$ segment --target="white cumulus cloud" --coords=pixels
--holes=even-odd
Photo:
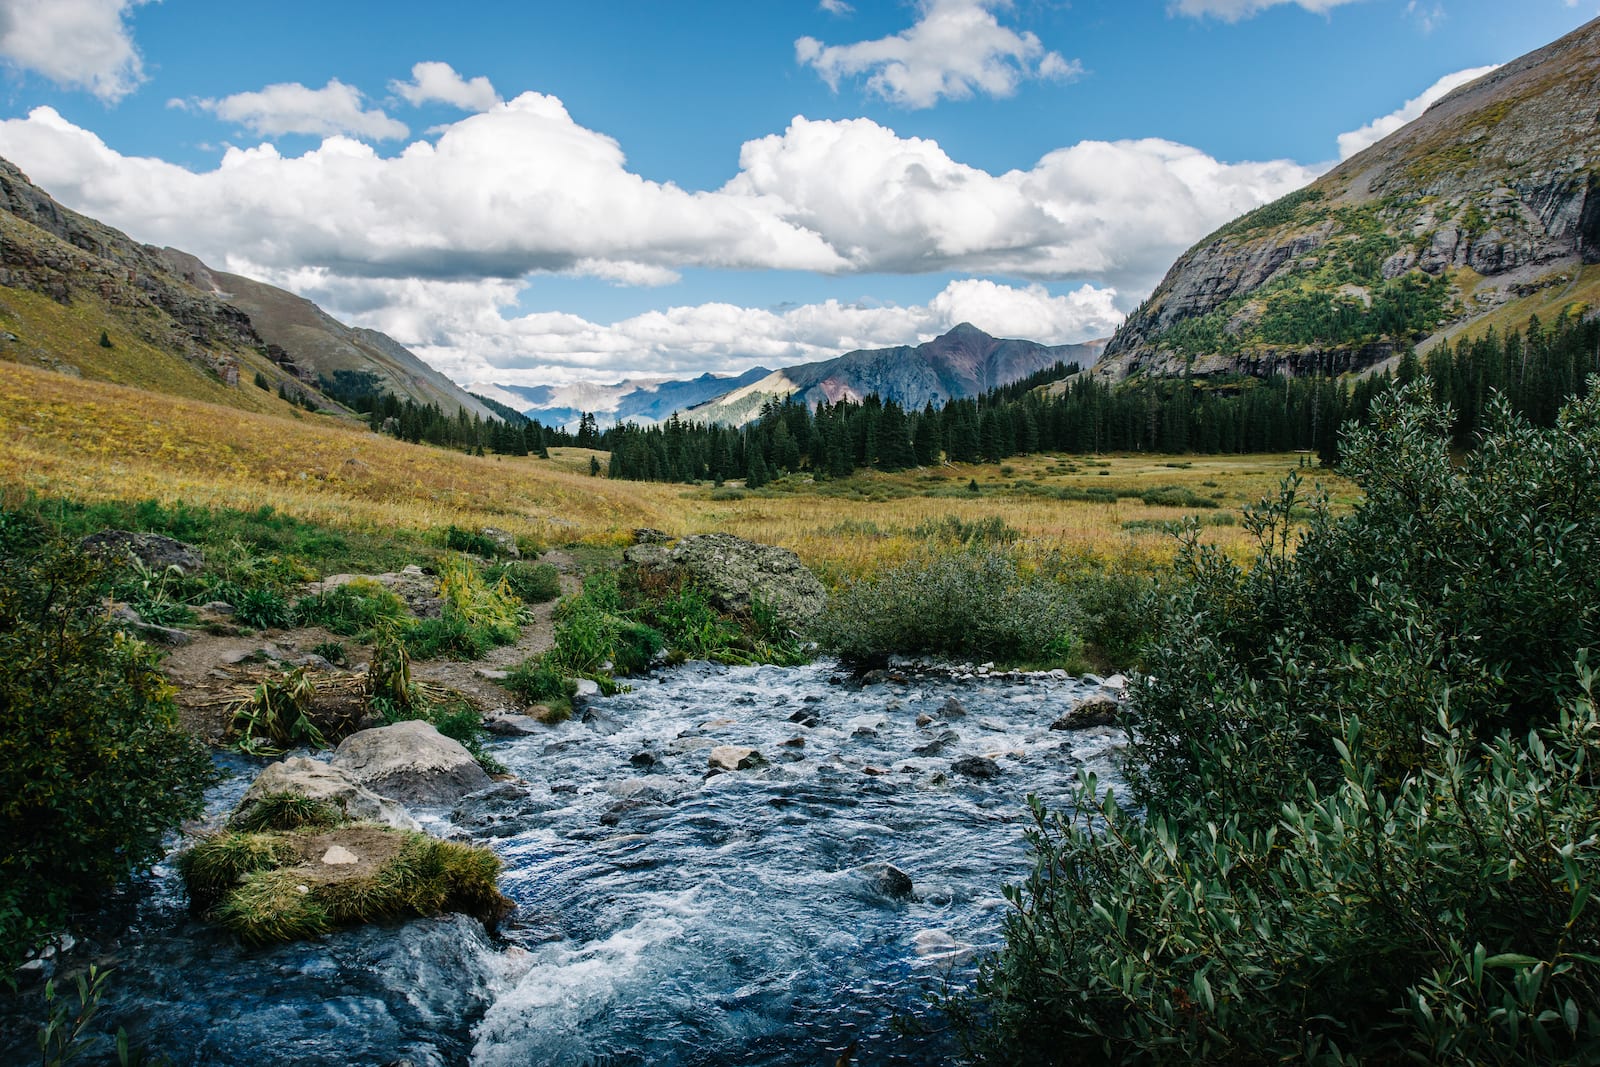
[[[1325,14],[1335,8],[1358,0],[1175,0],[1170,9],[1175,13],[1197,17],[1209,16],[1232,22],[1253,16],[1272,7],[1292,3],[1311,13]]]
[[[258,91],[242,92],[218,99],[198,99],[191,102],[171,101],[174,106],[190,106],[213,113],[222,120],[236,124],[262,136],[301,134],[326,137],[343,134],[375,140],[399,139],[409,135],[409,127],[379,110],[365,108],[360,90],[331,78],[324,88],[314,89],[298,83],[281,83],[269,85]]]
[[[913,108],[932,107],[940,98],[963,99],[980,92],[992,96],[1010,96],[1022,81],[1029,78],[1068,79],[1082,74],[1081,64],[1046,49],[1036,35],[1002,26],[991,9],[1007,5],[1007,0],[920,0],[920,18],[911,28],[889,37],[843,45],[829,45],[809,36],[795,41],[797,62],[812,67],[836,91],[842,78],[866,74],[868,90],[898,105]]]
[[[431,102],[442,102],[467,111],[487,111],[502,101],[488,78],[481,76],[466,80],[447,63],[427,60],[413,65],[411,82],[392,81],[389,88],[415,107]]]
[[[819,0],[818,8],[832,15],[844,16],[853,13],[854,9],[852,5],[844,0]]]
[[[115,102],[134,90],[143,80],[142,62],[127,27],[127,18],[141,0],[0,0],[0,57],[13,66],[38,73],[64,87],[87,90],[106,102]]]
[[[1462,70],[1443,76],[1417,97],[1407,100],[1403,106],[1393,112],[1375,119],[1358,129],[1340,134],[1337,139],[1341,161],[1347,159],[1395,132],[1408,123],[1419,117],[1434,103],[1453,90],[1497,69],[1498,64]]]

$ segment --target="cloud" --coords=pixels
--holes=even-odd
[[[825,359],[856,349],[920,343],[966,320],[995,335],[1024,337],[1046,343],[1071,343],[1109,334],[1122,320],[1114,290],[1085,284],[1057,296],[1041,285],[1010,286],[976,278],[952,281],[925,304],[870,306],[832,300],[779,310],[716,303],[669,307],[603,325],[563,311],[510,316],[518,286],[504,282],[474,283],[340,278],[323,271],[264,273],[267,280],[303,294],[358,324],[389,333],[458,382],[473,384],[562,384],[582,380],[696,376],[707,371],[732,375],[758,364],[774,367]]]
[[[1406,101],[1402,107],[1393,112],[1375,119],[1358,129],[1340,134],[1337,138],[1341,160],[1347,159],[1398,130],[1424,113],[1428,107],[1455,89],[1497,69],[1498,64],[1466,69],[1443,76],[1417,97]]]
[[[1168,9],[1175,13],[1195,17],[1209,16],[1232,22],[1251,17],[1270,8],[1291,2],[1311,13],[1326,14],[1335,8],[1358,0],[1175,0]]]
[[[466,80],[445,62],[428,61],[415,64],[412,69],[412,82],[392,81],[389,88],[415,107],[431,102],[442,102],[464,110],[477,112],[486,111],[500,103],[500,98],[488,78],[481,76]]]
[[[131,38],[126,20],[136,5],[146,0],[0,0],[0,57],[13,66],[37,73],[64,87],[86,89],[105,102],[114,103],[134,90],[144,79],[141,58]]]
[[[940,98],[965,99],[977,92],[999,97],[1012,95],[1023,80],[1034,78],[1065,80],[1082,74],[1080,63],[1046,50],[1036,35],[1002,27],[990,9],[1006,5],[1008,0],[920,0],[920,18],[910,29],[888,37],[832,47],[808,36],[795,41],[797,63],[810,66],[836,91],[841,78],[865,74],[867,90],[909,109],[932,107]]]
[[[345,134],[377,140],[405,138],[410,132],[406,125],[378,110],[365,110],[360,91],[333,78],[324,88],[312,89],[298,83],[277,83],[257,91],[237,93],[220,99],[198,99],[188,103],[173,101],[177,106],[190,106],[214,113],[218,118],[241,126],[260,136],[302,134],[324,137]]]
[[[819,0],[819,9],[833,15],[840,16],[845,16],[854,13],[854,7],[845,0]]]

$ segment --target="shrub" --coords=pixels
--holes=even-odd
[[[557,719],[570,717],[572,700],[577,690],[576,682],[543,654],[529,657],[512,669],[504,683],[505,687],[527,703],[548,706]]]
[[[852,662],[871,663],[896,653],[989,659],[1006,663],[1058,663],[1070,660],[1078,646],[1078,612],[1065,587],[1046,576],[1022,574],[1013,555],[996,549],[974,549],[969,551],[925,556],[848,585],[834,594],[813,629],[821,646]]]
[[[19,538],[0,538],[0,742],[0,894],[0,965],[12,967],[40,938],[61,927],[72,908],[87,903],[125,875],[161,856],[162,835],[182,821],[200,814],[203,788],[214,778],[210,760],[203,747],[180,729],[171,696],[151,649],[118,633],[108,620],[96,589],[102,565],[58,545],[35,551],[14,551]],[[19,528],[7,518],[0,522],[0,531]]]
[[[294,612],[284,595],[273,587],[260,586],[239,590],[233,601],[235,611],[234,618],[242,624],[257,629],[287,628],[294,625],[295,617]]]
[[[458,556],[444,559],[440,564],[439,589],[443,602],[439,618],[422,620],[403,638],[407,651],[413,656],[426,659],[442,656],[468,660],[478,659],[494,647],[515,642],[520,635],[518,603],[501,584],[490,588],[470,561]]]
[[[446,530],[444,536],[444,547],[450,551],[467,553],[490,560],[499,554],[499,547],[493,539],[483,534],[467,530],[451,525]]]
[[[293,616],[302,625],[320,625],[337,634],[370,640],[371,636],[384,627],[403,627],[411,620],[410,613],[402,599],[374,579],[358,578],[349,582],[300,599],[294,603]]]
[[[553,601],[561,595],[559,573],[553,564],[545,563],[533,563],[522,561],[509,561],[492,565],[484,569],[485,580],[492,584],[503,584],[510,593],[525,603],[535,604]]]
[[[1314,499],[1303,535],[1294,517],[1307,511],[1297,479],[1244,519],[1260,548],[1248,572],[1188,537],[1178,557],[1183,583],[1129,709],[1129,769],[1138,818],[1082,779],[1071,818],[1034,806],[1035,873],[1010,895],[1004,951],[982,966],[974,997],[949,1004],[979,1062],[1067,1063],[1071,1061],[1592,1063],[1600,1046],[1600,913],[1589,902],[1600,873],[1595,771],[1600,732],[1590,655],[1600,633],[1600,398],[1574,402],[1551,431],[1535,430],[1499,406],[1494,424],[1470,456],[1451,456],[1448,414],[1409,388],[1375,403],[1371,428],[1346,432],[1341,455],[1367,498],[1339,519]]]

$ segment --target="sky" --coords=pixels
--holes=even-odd
[[[476,388],[736,373],[928,339],[965,320],[997,335],[1064,344],[1108,335],[1189,245],[1229,219],[1297,188],[1402,124],[1447,90],[1566,33],[1600,13],[1596,0],[570,0],[442,4],[417,0],[0,0],[0,152],[61,202],[152,244],[184,248],[214,267],[277,284],[314,300],[344,321],[385,331],[459,382]]]

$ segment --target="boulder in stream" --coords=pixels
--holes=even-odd
[[[263,769],[235,809],[231,820],[236,822],[247,819],[252,808],[270,796],[288,793],[330,803],[349,818],[379,823],[402,829],[417,830],[419,825],[402,806],[365,788],[345,769],[309,757],[288,757]]]
[[[427,806],[450,806],[467,794],[489,787],[492,780],[462,744],[439,733],[434,726],[418,719],[360,731],[341,741],[331,760],[331,765],[348,773],[360,785],[403,803]]]
[[[746,770],[763,765],[767,762],[760,752],[753,748],[729,745],[715,746],[709,754],[708,767],[713,772]]]
[[[951,771],[975,779],[986,780],[998,777],[1001,772],[999,767],[995,760],[984,756],[970,756],[954,761],[951,765]]]
[[[1050,730],[1073,730],[1116,725],[1121,715],[1121,706],[1116,700],[1102,696],[1096,696],[1083,701],[1054,721],[1050,726]]]

